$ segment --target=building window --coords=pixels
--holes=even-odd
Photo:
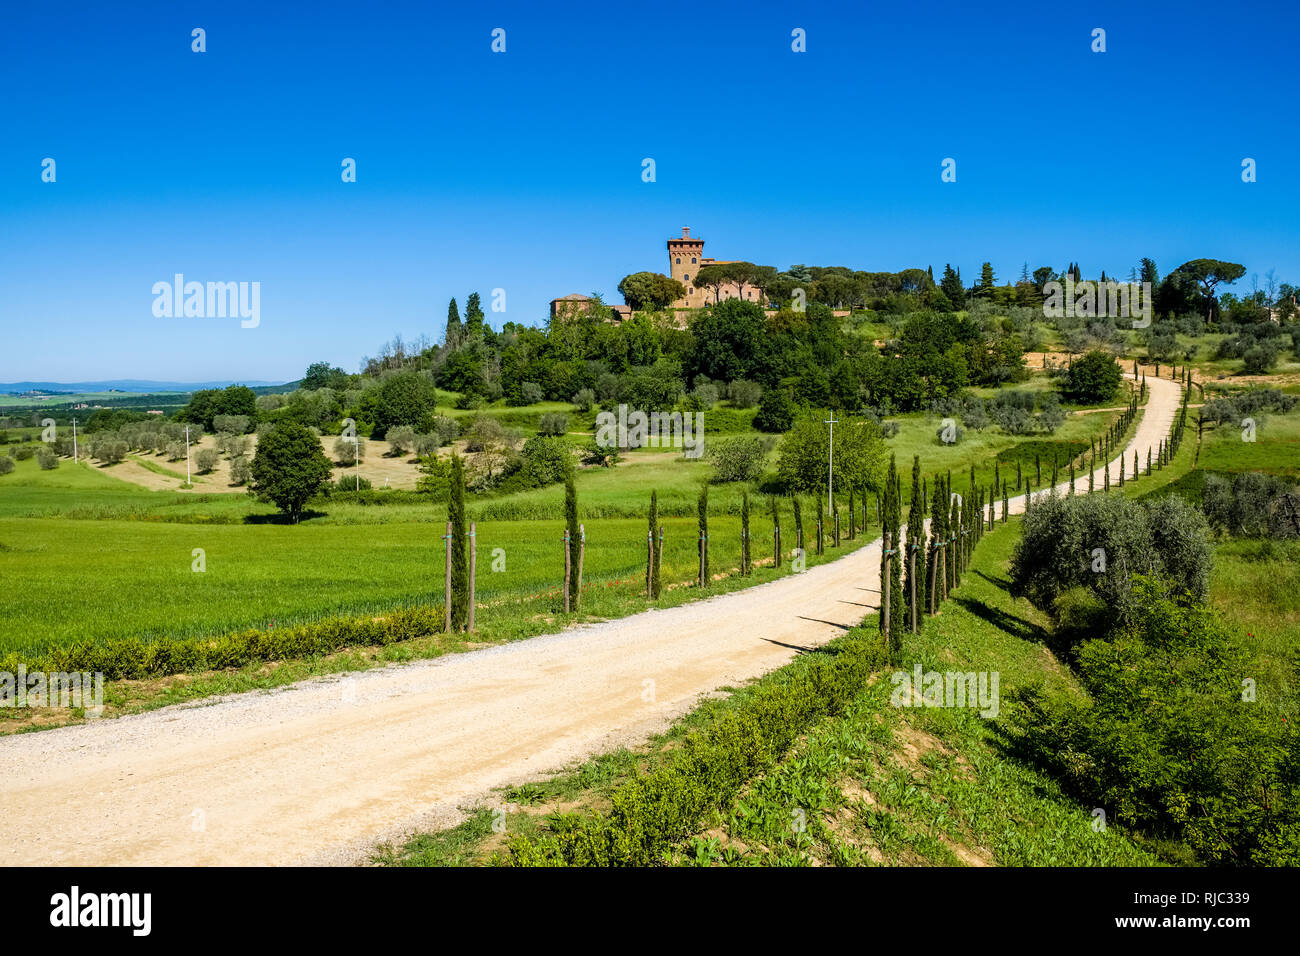
[[[681,258],[677,257],[674,263],[680,265],[681,263]]]
[[[696,264],[696,258],[694,257],[691,258],[691,263],[694,264]]]
[[[684,274],[683,278],[685,282],[689,282],[690,278],[689,274]]]

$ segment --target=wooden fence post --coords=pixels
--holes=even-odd
[[[647,561],[646,584],[647,599],[652,597],[652,577],[654,561],[654,536],[653,531],[647,530]]]
[[[476,573],[476,523],[471,521],[469,532],[470,557],[469,564],[469,581],[467,631],[472,632],[475,626]]]

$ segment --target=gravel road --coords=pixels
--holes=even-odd
[[[878,540],[828,564],[741,592],[473,652],[159,710],[150,713],[0,739],[0,863],[7,865],[213,865],[345,863],[363,861],[374,844],[422,828],[454,824],[466,804],[489,797],[493,788],[528,780],[619,744],[638,742],[691,708],[702,695],[755,678],[842,633],[877,607],[880,548]],[[1174,382],[1150,379],[1151,402],[1125,454],[1131,467],[1134,449],[1142,461],[1168,432],[1182,394]],[[1024,500],[1016,498],[1010,510],[1021,513]],[[1086,475],[1075,486],[1086,492]]]

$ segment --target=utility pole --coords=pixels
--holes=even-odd
[[[186,428],[186,450],[187,472],[187,485],[192,483],[189,448],[190,441],[189,434],[189,427],[187,423]]]
[[[834,418],[834,413],[832,412],[831,418],[823,421],[830,426],[828,446],[828,506],[827,513],[832,514],[834,510],[833,505],[833,425],[838,422]]]

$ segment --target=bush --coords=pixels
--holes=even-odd
[[[590,388],[582,388],[572,396],[571,401],[577,411],[583,413],[589,412],[595,403],[596,397],[595,392]]]
[[[1276,364],[1278,356],[1278,350],[1270,344],[1260,344],[1247,349],[1243,355],[1243,370],[1245,374],[1258,375],[1267,374],[1271,372]]]
[[[97,438],[94,443],[93,452],[95,459],[110,464],[118,463],[124,460],[129,451],[129,445],[124,441],[114,438]]]
[[[1098,349],[1088,353],[1072,363],[1066,374],[1062,389],[1074,402],[1088,404],[1109,401],[1113,398],[1122,380],[1122,371],[1110,352]]]
[[[216,467],[220,460],[219,452],[214,448],[201,448],[194,454],[194,462],[200,473],[207,473],[212,471]]]
[[[354,464],[359,460],[364,460],[366,453],[366,438],[356,434],[355,438],[339,437],[333,444],[333,461],[340,466]]]
[[[1296,725],[1262,702],[1243,700],[1242,675],[1254,673],[1256,665],[1234,640],[1230,629],[1202,604],[1187,605],[1168,599],[1156,582],[1139,577],[1133,586],[1137,596],[1128,624],[1104,638],[1085,641],[1079,648],[1077,671],[1090,699],[1081,702],[1071,694],[1049,698],[1036,688],[1018,695],[1023,705],[1014,710],[1013,738],[1023,755],[1054,772],[1087,805],[1106,807],[1120,823],[1141,828],[1158,837],[1180,839],[1204,863],[1225,865],[1294,866],[1300,863],[1300,740]]]
[[[368,479],[352,474],[340,476],[330,487],[331,491],[340,492],[367,491],[373,488],[372,482]]]
[[[6,475],[13,472],[16,466],[14,460],[6,455],[0,455],[0,475]]]
[[[54,450],[47,446],[41,446],[37,452],[37,459],[39,467],[43,470],[52,470],[58,467],[59,463],[58,457]]]
[[[1296,537],[1298,533],[1295,522],[1290,517],[1291,504],[1286,496],[1296,494],[1296,490],[1282,479],[1258,472],[1245,472],[1233,476],[1230,481],[1218,475],[1207,475],[1202,489],[1202,507],[1210,526],[1234,536],[1287,538]]]
[[[788,431],[793,425],[795,408],[789,394],[780,389],[772,389],[763,393],[753,425],[757,430],[770,433],[780,433]]]
[[[20,461],[29,460],[34,457],[37,449],[33,446],[24,444],[16,447],[13,451],[13,455],[15,459]]]
[[[762,472],[773,439],[765,439],[755,436],[743,436],[731,438],[715,439],[708,444],[706,454],[713,463],[714,469],[712,480],[716,482],[754,481]]]
[[[251,464],[247,458],[243,456],[237,456],[230,461],[230,484],[234,486],[240,486],[245,485],[252,480]]]
[[[573,472],[573,457],[566,443],[560,437],[539,437],[529,439],[524,443],[514,467],[500,480],[499,489],[505,493],[542,487],[563,481]]]
[[[244,435],[249,431],[252,420],[250,416],[242,415],[214,415],[212,421],[213,431]]]
[[[743,379],[739,379],[729,384],[727,388],[727,397],[734,407],[744,409],[751,408],[758,404],[763,393],[763,389],[758,383]]]
[[[1149,506],[1117,495],[1066,496],[1047,495],[1036,502],[1023,520],[1022,537],[1013,554],[1010,571],[1014,593],[1027,595],[1037,606],[1055,613],[1057,599],[1072,588],[1083,587],[1095,593],[1121,622],[1134,612],[1133,574],[1159,576],[1173,594],[1188,593],[1198,601],[1207,593],[1211,556],[1204,517],[1179,497],[1172,495]]]
[[[545,437],[556,437],[565,435],[568,430],[568,416],[562,413],[546,413],[539,418],[538,435]]]
[[[405,454],[414,447],[416,440],[416,433],[414,428],[408,425],[400,425],[389,429],[385,437],[393,454],[399,457]]]

